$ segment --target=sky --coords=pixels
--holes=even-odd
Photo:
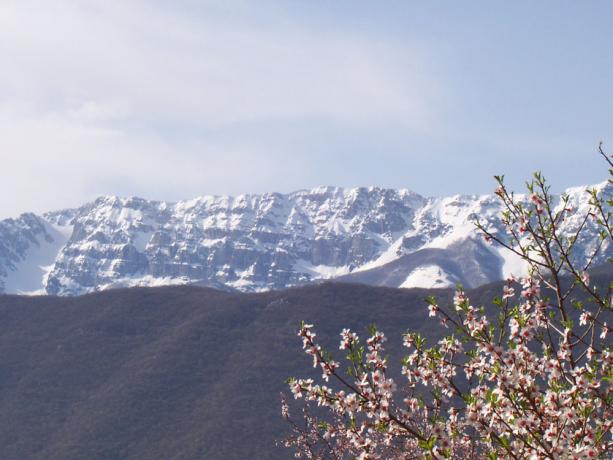
[[[208,194],[287,192],[323,185],[407,188],[426,196],[490,193],[495,186],[492,175],[504,173],[511,188],[519,191],[534,170],[542,171],[556,190],[606,180],[607,171],[596,150],[600,140],[613,151],[613,1],[371,1],[266,0],[156,1],[1,0],[0,5],[0,218],[77,206],[100,195],[136,196],[172,201]]]

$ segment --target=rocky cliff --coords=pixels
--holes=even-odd
[[[493,229],[503,231],[498,218],[501,206],[493,195],[426,198],[410,191],[378,188],[353,188],[320,187],[309,191],[236,196],[205,196],[175,203],[150,201],[139,198],[102,197],[79,208],[48,213],[43,215],[23,214],[19,218],[0,221],[0,290],[6,292],[72,295],[123,286],[193,283],[221,288],[253,291],[282,288],[350,274],[351,280],[408,287],[443,287],[459,281],[474,287],[523,269],[507,252],[485,244],[476,236],[473,221],[478,217]],[[570,233],[579,223],[589,200],[584,187],[569,189],[574,214],[564,229]],[[579,244],[585,253],[598,242],[595,230],[591,227]],[[604,195],[613,196],[613,187],[605,183],[596,186]],[[392,268],[395,276],[383,276],[379,276]],[[378,276],[359,276],[377,270]]]

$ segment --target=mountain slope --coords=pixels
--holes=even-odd
[[[40,216],[25,214],[16,219],[0,220],[0,292],[72,295],[119,287],[179,284],[196,284],[248,291],[278,289],[351,274],[355,280],[377,278],[357,273],[380,267],[425,249],[432,250],[410,257],[412,270],[398,277],[399,285],[385,281],[384,285],[428,286],[433,274],[444,285],[465,279],[470,286],[501,278],[522,269],[507,252],[472,241],[475,234],[473,222],[478,216],[494,232],[504,231],[497,218],[500,211],[498,200],[492,195],[427,198],[406,190],[371,188],[346,189],[322,186],[313,190],[282,194],[245,195],[236,197],[204,196],[193,200],[171,203],[132,198],[104,197],[76,209],[53,212]],[[568,190],[575,213],[565,228],[569,233],[578,225],[587,205],[585,187]],[[578,247],[586,252],[597,243],[597,232],[590,226]],[[465,257],[458,264],[461,245],[473,247],[470,253],[479,259]],[[605,196],[613,197],[613,186],[604,183],[597,186]],[[441,263],[426,265],[433,253]],[[476,265],[488,267],[477,274]]]
[[[459,283],[470,288],[479,286],[494,281],[502,279],[502,272],[500,259],[493,257],[490,249],[482,241],[471,238],[467,238],[450,244],[448,248],[428,248],[419,250],[401,257],[380,267],[360,271],[339,277],[335,280],[343,282],[360,283],[378,286],[411,288],[412,287],[437,288],[452,287]]]

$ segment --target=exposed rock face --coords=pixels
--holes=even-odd
[[[393,281],[385,281],[400,286],[412,272],[425,264],[434,265],[448,285],[461,279],[473,286],[501,278],[516,266],[508,255],[477,240],[472,222],[477,216],[494,230],[503,231],[497,218],[500,208],[497,199],[491,195],[426,198],[407,190],[372,188],[347,189],[322,187],[288,194],[245,195],[236,197],[207,196],[176,203],[150,201],[138,198],[102,197],[77,209],[54,212],[39,216],[27,214],[0,222],[0,289],[9,292],[33,292],[70,295],[121,286],[194,283],[249,291],[280,288],[381,267],[404,256],[428,249],[432,250],[412,258],[410,263],[395,263]],[[583,187],[569,190],[575,215],[567,222],[568,232],[579,225],[588,199]],[[592,227],[579,243],[586,252],[597,244],[597,233]],[[613,195],[609,184],[597,185],[607,196]],[[423,283],[414,276],[407,283]]]

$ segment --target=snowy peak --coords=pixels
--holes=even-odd
[[[396,263],[406,256],[415,255],[392,283],[397,286],[424,286],[443,285],[469,279],[469,286],[495,280],[519,268],[508,255],[475,239],[474,221],[477,217],[494,231],[503,231],[498,218],[500,204],[494,195],[426,198],[404,189],[318,187],[307,191],[232,196],[203,196],[175,203],[109,196],[101,197],[79,208],[52,212],[39,216],[27,214],[0,222],[0,289],[6,292],[73,295],[120,286],[196,283],[249,291],[282,288],[322,279],[366,272]],[[572,231],[589,202],[584,188],[576,187],[567,192],[578,217],[569,220],[568,231]],[[581,243],[586,249],[596,244],[597,234],[590,229]],[[611,185],[605,183],[596,185],[606,196],[611,196]],[[471,254],[455,265],[444,262],[457,259],[463,254]],[[480,271],[477,262],[487,268]]]

